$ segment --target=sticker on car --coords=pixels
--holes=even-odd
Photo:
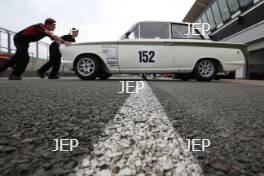
[[[103,53],[107,54],[106,55],[107,64],[112,65],[116,65],[118,64],[117,53],[117,48],[115,47],[111,48],[104,49]]]
[[[139,63],[143,63],[148,64],[155,63],[156,61],[156,52],[154,50],[150,49],[148,50],[139,50],[138,53],[138,59]]]

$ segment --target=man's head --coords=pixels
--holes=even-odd
[[[47,18],[45,21],[45,23],[44,23],[47,27],[49,31],[54,31],[56,27],[56,21],[55,20],[51,18]]]
[[[79,34],[79,30],[75,28],[71,28],[70,33],[75,39],[78,35]]]

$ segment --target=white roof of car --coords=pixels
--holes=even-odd
[[[183,22],[179,22],[165,21],[140,21],[136,23],[129,29],[129,30],[133,29],[137,24],[144,23],[167,23],[182,24],[186,24],[184,25],[193,24],[191,23]],[[204,34],[203,37],[208,40],[210,40],[210,37],[206,34]],[[201,32],[200,30],[199,32]]]
[[[175,22],[169,21],[140,21],[134,24],[145,23],[171,23],[184,24],[189,24],[191,23],[181,22],[177,22],[173,21]]]

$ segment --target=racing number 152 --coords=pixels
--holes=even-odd
[[[143,50],[138,52],[139,54],[139,62],[142,63],[142,62],[145,63],[153,63],[155,62],[154,58],[155,56],[155,52],[153,50],[147,51],[148,50]]]

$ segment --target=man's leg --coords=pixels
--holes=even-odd
[[[16,51],[14,55],[8,60],[0,66],[0,73],[4,71],[9,67],[12,67],[17,64],[22,57],[24,52],[28,52],[27,50],[29,46],[27,43],[23,43],[25,42],[18,37],[20,36],[15,35],[13,39],[14,40],[14,44],[16,47]]]
[[[59,75],[58,74],[60,68],[61,62],[61,58],[59,57],[55,59],[54,58],[53,66],[51,71],[49,75],[49,78],[55,78]]]
[[[54,62],[57,62],[53,60],[57,59],[56,58],[56,54],[55,49],[56,51],[56,45],[52,44],[49,47],[49,55],[50,53],[49,61],[43,65],[40,69],[37,70],[37,75],[38,73],[39,77],[44,78],[44,73],[50,69],[54,64]]]
[[[62,58],[60,51],[59,52],[59,48],[56,44],[53,48],[52,53],[53,57],[52,68],[51,72],[49,76],[49,78],[56,78],[59,76],[57,76],[61,63],[61,56]]]
[[[39,71],[43,73],[47,71],[52,67],[53,63],[53,59],[50,55],[49,61],[44,64],[39,70]]]
[[[44,73],[49,70],[52,66],[54,61],[53,62],[53,58],[51,55],[48,62],[47,62],[39,69],[37,71],[38,76],[42,78],[46,78],[45,77]]]
[[[58,78],[57,76],[60,66],[61,61],[61,57],[62,57],[59,50],[59,46],[56,44],[54,43],[50,45],[50,54],[52,57],[52,69],[49,75],[50,80],[51,79],[54,78]]]
[[[30,59],[28,51],[28,46],[23,46],[25,47],[22,47],[19,55],[19,59],[16,62],[13,72],[12,71],[11,75],[14,76],[20,77],[24,72],[28,64]]]
[[[7,70],[8,67],[11,67],[15,65],[21,57],[22,53],[23,53],[23,49],[22,49],[19,47],[18,47],[15,53],[10,59],[6,61],[2,64],[0,66],[0,73],[6,70]]]

